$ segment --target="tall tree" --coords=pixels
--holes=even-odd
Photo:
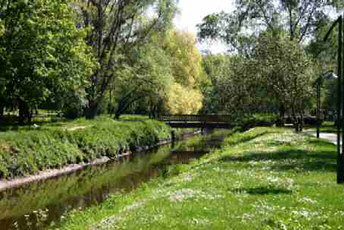
[[[137,47],[133,49],[130,55],[128,53],[125,63],[123,63],[116,74],[117,76],[114,82],[116,86],[114,90],[117,100],[117,107],[115,113],[115,117],[118,118],[122,113],[127,111],[130,106],[137,101],[147,104],[146,112],[149,109],[152,116],[156,116],[159,104],[160,104],[167,90],[167,86],[171,84],[172,78],[169,58],[161,47],[154,40],[141,47]]]
[[[8,99],[16,104],[19,108],[20,122],[23,122],[25,118],[31,118],[32,110],[48,98],[54,97],[57,92],[63,93],[69,90],[74,90],[87,82],[85,76],[91,73],[94,66],[90,48],[84,42],[86,31],[75,27],[75,16],[70,6],[70,2],[65,0],[6,1],[2,0],[0,3],[0,20],[3,21],[2,32],[0,36],[0,79],[5,79],[5,92]]]
[[[170,59],[170,64],[174,83],[169,86],[165,101],[165,107],[169,113],[176,114],[196,114],[202,107],[202,102],[203,98],[200,87],[206,76],[203,71],[202,66],[202,57],[196,46],[196,39],[192,34],[185,32],[175,30],[171,30],[163,42],[163,48],[169,57]]]
[[[262,34],[258,39],[254,55],[256,62],[255,66],[257,75],[259,81],[263,82],[271,96],[277,99],[279,104],[280,119],[283,125],[284,123],[284,115],[289,109],[295,121],[298,116],[302,119],[308,100],[312,97],[314,79],[316,76],[316,69],[313,61],[296,41],[290,41],[289,36],[283,34],[277,37],[269,34]]]
[[[202,92],[204,96],[204,100],[203,102],[204,106],[202,112],[207,114],[212,113],[216,113],[223,112],[223,106],[220,102],[226,100],[222,100],[221,93],[222,92],[221,83],[224,82],[224,79],[229,79],[231,76],[231,67],[230,56],[221,54],[216,55],[210,54],[206,54],[203,58],[202,64],[204,71],[207,76],[207,80],[201,87]]]
[[[204,18],[202,23],[198,25],[200,38],[205,39],[221,39],[231,46],[231,48],[238,51],[243,54],[251,55],[253,46],[253,38],[257,36],[262,31],[269,30],[276,35],[282,31],[288,31],[289,39],[301,42],[314,35],[315,31],[325,24],[322,22],[327,20],[329,12],[334,11],[336,7],[340,6],[341,1],[319,0],[280,0],[276,1],[268,0],[236,0],[235,12],[231,13],[226,13],[222,12],[209,15]]]
[[[145,42],[150,33],[154,30],[162,30],[169,25],[175,12],[175,0],[78,0],[77,6],[82,16],[82,23],[84,27],[91,29],[86,40],[88,44],[92,46],[100,67],[90,75],[91,85],[87,90],[88,96],[88,109],[86,115],[89,119],[96,116],[99,105],[107,90],[114,80],[116,71],[125,57],[125,53],[130,49]],[[151,11],[150,18],[145,17],[148,11]]]
[[[5,105],[6,103],[5,89],[5,85],[6,79],[2,76],[0,74],[0,120],[3,117]],[[5,26],[3,20],[0,19],[0,37],[2,37],[5,31]],[[0,47],[0,57],[4,56],[5,52],[5,48],[4,47]]]
[[[202,106],[202,95],[199,89],[199,86],[204,76],[201,66],[201,56],[195,45],[196,41],[195,37],[188,33],[179,31],[173,29],[163,33],[155,33],[144,45],[135,48],[128,52],[124,61],[116,74],[115,89],[116,96],[118,103],[116,113],[116,118],[139,100],[141,105],[143,102],[149,110],[151,116],[155,116],[159,113],[166,112],[175,114],[178,113],[185,113],[189,114],[198,112]]]

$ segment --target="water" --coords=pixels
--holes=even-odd
[[[57,223],[63,216],[67,212],[73,209],[82,209],[86,207],[98,204],[108,197],[110,194],[119,193],[126,193],[134,189],[142,183],[159,176],[163,176],[167,173],[168,167],[174,164],[185,164],[204,155],[214,148],[219,147],[223,138],[223,134],[219,133],[216,133],[203,136],[197,136],[175,144],[163,146],[145,153],[134,154],[134,157],[130,156],[117,161],[113,161],[99,166],[89,166],[79,171],[54,178],[30,183],[23,186],[5,191],[0,193],[0,230],[15,229],[41,229],[51,224],[52,222]]]

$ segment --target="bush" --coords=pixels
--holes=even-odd
[[[274,125],[277,121],[278,120],[278,116],[277,114],[269,113],[254,113],[256,114],[248,115],[244,116],[243,118],[239,119],[238,126],[242,127],[243,129],[247,129],[258,126],[270,126]]]
[[[66,118],[71,119],[75,119],[83,116],[84,115],[84,111],[86,107],[87,102],[84,95],[81,93],[75,93],[68,96],[68,103],[64,103],[63,107],[62,108],[63,116]]]

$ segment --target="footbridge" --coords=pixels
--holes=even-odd
[[[228,115],[160,115],[159,120],[174,128],[230,128],[230,116]]]

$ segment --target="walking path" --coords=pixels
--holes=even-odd
[[[337,142],[337,134],[333,133],[324,132],[320,132],[320,138],[329,140],[331,142],[335,144],[336,146]],[[304,133],[310,134],[314,136],[316,136],[316,131],[314,130],[308,129],[310,130],[305,130]],[[342,141],[341,142],[342,144]]]

